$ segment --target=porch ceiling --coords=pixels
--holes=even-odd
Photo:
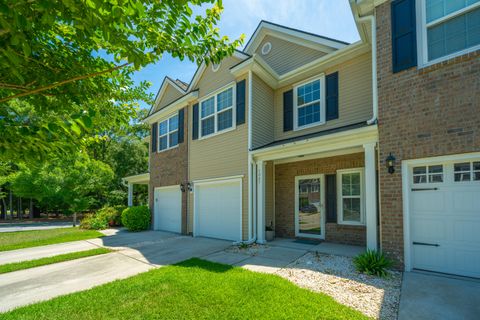
[[[313,157],[325,157],[348,153],[362,152],[364,145],[378,142],[378,129],[376,124],[370,126],[331,134],[287,143],[253,151],[251,153],[253,157],[256,161],[266,161],[275,160],[290,161],[294,159],[303,160]]]

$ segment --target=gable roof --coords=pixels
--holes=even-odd
[[[344,47],[349,44],[349,43],[304,31],[288,27],[267,21],[262,20],[257,27],[255,31],[247,43],[244,50],[248,54],[253,54],[256,50],[265,36],[270,35],[278,37],[312,48],[320,50],[326,50],[327,53]]]
[[[179,80],[174,80],[170,77],[166,76],[163,81],[160,88],[150,109],[148,114],[150,115],[158,104],[166,91],[167,86],[170,85],[177,90],[178,90],[181,95],[185,95],[186,91],[185,83]]]

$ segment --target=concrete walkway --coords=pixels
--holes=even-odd
[[[121,279],[149,270],[155,267],[176,263],[194,257],[200,258],[225,249],[231,246],[231,242],[218,240],[181,236],[171,233],[150,231],[138,233],[106,231],[113,234],[103,238],[80,241],[74,243],[17,250],[9,252],[0,253],[0,264],[23,260],[30,255],[30,260],[45,256],[71,252],[76,248],[80,251],[102,246],[118,250],[112,253],[74,260],[0,275],[0,313],[25,305],[53,298],[58,296],[91,288],[114,280]]]
[[[402,290],[399,309],[399,320],[415,320],[419,319],[452,320],[460,319],[465,320],[475,320],[480,318],[480,280],[470,280],[458,278],[451,278],[424,273],[410,272],[405,272],[402,285]]]

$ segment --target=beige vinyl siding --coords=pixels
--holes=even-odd
[[[266,165],[265,171],[265,223],[266,227],[270,226],[274,227],[274,220],[275,222],[274,211],[274,165],[272,161],[268,161]]]
[[[274,92],[272,88],[267,85],[264,81],[254,74],[252,84],[252,102],[253,106],[252,115],[252,147],[255,148],[265,145],[273,141],[274,135],[274,122],[273,118],[274,108]]]
[[[283,92],[293,89],[294,85],[290,85],[279,89],[275,91],[275,108],[274,112],[275,124],[275,140],[279,140],[307,134],[366,121],[372,117],[372,93],[371,54],[368,52],[341,64],[331,67],[324,71],[319,70],[315,74],[315,69],[312,69],[310,75],[317,75],[323,72],[327,75],[334,72],[338,71],[339,75],[339,118],[334,120],[328,121],[324,124],[305,129],[294,131],[283,132]]]
[[[227,132],[196,140],[191,140],[191,133],[188,137],[189,141],[189,176],[191,181],[207,179],[228,177],[242,175],[242,231],[244,240],[248,237],[248,130],[247,123],[235,127],[235,129]],[[197,86],[199,90],[199,101],[205,96],[230,83],[243,80],[245,77],[237,79],[230,73],[230,67],[241,61],[237,58],[232,57],[224,60],[217,72],[213,72],[210,66],[206,69]],[[193,228],[193,194],[190,192],[189,211],[189,228],[191,232]],[[189,112],[189,123],[191,127],[193,120],[192,116],[193,112]],[[192,108],[191,104],[188,108]],[[246,108],[248,112],[248,104]]]
[[[325,55],[325,53],[317,50],[284,40],[273,36],[267,35],[257,49],[256,54],[262,58],[274,71],[280,75],[284,74]],[[261,51],[263,46],[266,42],[270,42],[272,46],[271,51],[264,56]]]
[[[167,83],[167,86],[163,95],[159,102],[157,107],[156,110],[160,110],[174,101],[180,98],[183,94],[171,85]]]

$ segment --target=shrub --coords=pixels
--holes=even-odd
[[[393,265],[393,261],[388,258],[381,252],[373,250],[367,250],[367,251],[355,257],[353,261],[357,271],[367,274],[372,275],[383,277],[387,275],[387,269]]]
[[[89,213],[84,216],[80,223],[80,228],[85,229],[89,229],[98,230],[105,229],[108,227],[108,223],[106,219],[103,217],[96,214]]]
[[[123,211],[125,208],[124,206],[120,206],[110,207],[106,206],[101,209],[97,212],[97,219],[101,219],[99,220],[104,221],[110,226],[120,226],[121,224],[121,215]]]
[[[123,211],[122,216],[122,224],[130,231],[138,231],[147,230],[150,225],[151,216],[149,208],[146,206],[134,206],[128,208]]]

